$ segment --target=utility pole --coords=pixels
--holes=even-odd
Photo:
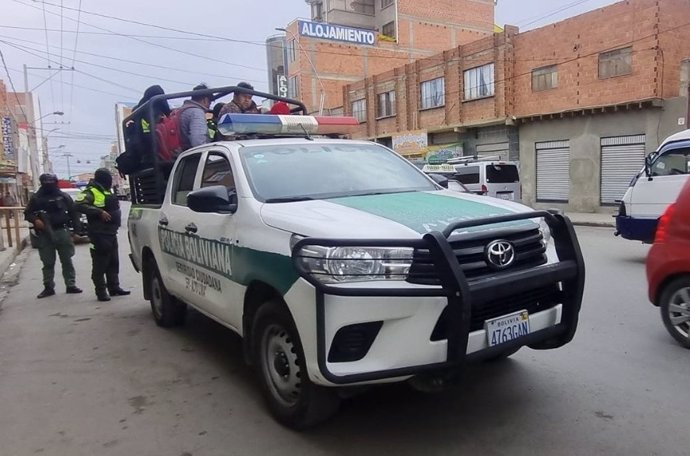
[[[74,156],[71,153],[67,152],[62,155],[62,156],[67,158],[67,166],[68,180],[71,180],[72,174],[71,176],[70,157]]]

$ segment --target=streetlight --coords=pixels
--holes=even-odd
[[[34,124],[40,120],[46,117],[51,115],[62,116],[64,115],[64,112],[60,111],[54,111],[54,112],[46,114],[36,119],[31,123]]]
[[[305,56],[313,71],[314,76],[320,84],[321,90],[319,110],[319,116],[323,115],[323,111],[325,102],[326,91],[322,81],[319,76],[317,71],[309,55],[306,51],[302,46],[299,40],[293,33],[289,31],[285,28],[275,28],[275,30],[283,32],[290,34],[292,40],[296,42],[299,47],[300,51],[304,53]]]

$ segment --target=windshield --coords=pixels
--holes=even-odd
[[[323,144],[312,143],[295,145],[247,146],[241,150],[241,158],[255,197],[263,202],[277,202],[304,199],[318,199],[360,195],[417,191],[433,191],[438,189],[416,167],[396,154],[381,146],[362,144]]]

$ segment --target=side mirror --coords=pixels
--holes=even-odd
[[[441,186],[445,188],[448,188],[448,178],[442,175],[438,174],[428,174],[429,177],[436,183]]]
[[[235,192],[222,185],[216,185],[203,188],[190,192],[187,197],[187,204],[190,209],[195,212],[206,213],[221,213],[225,212],[234,213],[237,209],[237,198]]]
[[[650,180],[652,180],[652,169],[653,159],[652,155],[649,155],[645,157],[645,165],[644,170],[646,177]]]

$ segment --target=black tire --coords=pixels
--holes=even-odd
[[[677,341],[684,347],[690,349],[690,276],[685,276],[675,279],[665,286],[663,290],[659,301],[662,320],[666,328],[673,338]]]
[[[262,389],[269,408],[277,421],[290,428],[300,430],[312,427],[326,420],[337,412],[341,401],[334,389],[317,386],[309,380],[305,367],[304,353],[294,321],[282,302],[274,300],[265,303],[257,310],[252,327],[251,341],[256,369],[262,384]]]
[[[163,282],[155,261],[151,261],[150,285],[151,295],[150,299],[153,318],[158,326],[167,328],[182,325],[185,321],[187,308],[186,305],[175,298],[168,293]]]
[[[498,362],[504,360],[508,358],[520,350],[523,347],[518,346],[504,351],[484,359],[483,362]]]

